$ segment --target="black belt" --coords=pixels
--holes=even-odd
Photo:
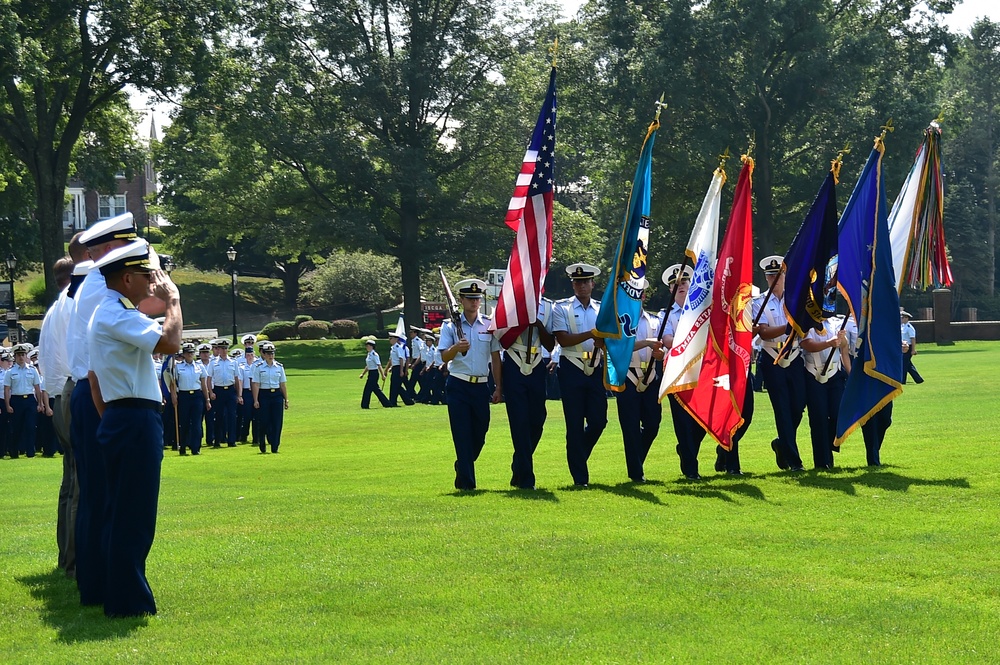
[[[229,386],[214,386],[218,389],[224,390],[228,390],[232,388],[233,386],[231,385],[227,385]]]
[[[267,392],[274,393],[279,391],[281,389],[275,388],[270,388],[266,389],[261,389],[262,391]]]
[[[110,409],[115,408],[142,409],[151,409],[160,412],[162,409],[162,405],[159,401],[137,398],[124,398],[106,402],[105,407]]]
[[[35,396],[31,393],[27,394],[14,394],[10,395],[13,397],[17,397],[26,398],[33,397]]]
[[[197,390],[181,390],[180,393],[183,394],[187,394],[192,395],[201,391]]]

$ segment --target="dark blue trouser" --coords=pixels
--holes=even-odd
[[[82,605],[98,605],[104,603],[106,567],[105,525],[107,509],[107,482],[104,458],[96,436],[101,419],[94,405],[88,378],[76,382],[71,398],[71,430],[72,444],[76,462],[79,492],[76,526],[76,578]]]
[[[217,400],[212,400],[210,409],[207,408],[203,409],[202,414],[204,421],[204,431],[205,445],[210,446],[215,446],[219,443],[216,439],[216,424]]]
[[[915,383],[919,384],[924,381],[920,374],[912,363],[912,348],[903,354],[903,364],[902,383],[906,384],[908,375],[913,379]]]
[[[487,382],[473,384],[454,377],[449,377],[447,381],[449,421],[456,455],[455,469],[456,473],[455,489],[476,489],[475,464],[485,444],[485,439],[490,423],[490,394]]]
[[[231,447],[236,445],[237,433],[237,403],[236,386],[217,386],[213,388],[217,398],[213,406],[215,413],[215,436],[216,446],[224,442]]]
[[[589,377],[567,358],[562,357],[559,366],[559,380],[566,431],[566,449],[568,466],[574,483],[580,485],[589,483],[588,460],[607,423],[607,397],[603,382],[603,372],[599,365]]]
[[[249,440],[256,445],[259,443],[259,435],[255,409],[254,410],[253,403],[252,389],[248,387],[243,390],[243,404],[240,408],[240,439],[245,441]]]
[[[662,410],[658,398],[658,383],[654,381],[643,392],[639,392],[634,384],[626,378],[625,389],[617,394],[618,418],[622,433],[627,474],[630,479],[637,481],[644,479],[644,463],[653,442],[658,434],[662,418]]]
[[[507,411],[513,448],[511,485],[524,488],[534,487],[533,454],[541,438],[547,414],[546,408],[545,383],[546,368],[543,363],[536,366],[530,374],[524,375],[511,355],[505,354],[502,364],[504,398]]]
[[[419,382],[420,378],[420,372],[425,365],[421,362],[417,362],[412,367],[408,378],[406,382],[406,387],[410,397],[415,401],[423,401],[427,397],[423,393],[423,383]],[[415,389],[418,385],[418,381],[420,389],[421,389],[419,393]],[[418,394],[420,395],[420,399],[418,399]]]
[[[404,377],[400,374],[400,370],[399,366],[392,366],[389,371],[391,372],[390,379],[390,391],[388,399],[393,406],[398,406],[398,400],[401,398],[404,404],[411,405],[413,402],[406,387]]]
[[[375,395],[379,402],[384,408],[390,405],[389,401],[380,388],[380,374],[378,370],[373,370],[369,369],[367,372],[366,381],[361,401],[361,408],[369,408],[372,395]]]
[[[797,444],[796,433],[804,411],[806,399],[805,392],[805,371],[802,357],[798,357],[787,367],[781,367],[775,363],[769,354],[762,352],[760,368],[773,410],[779,444],[779,449],[790,468],[794,469],[803,467]]]
[[[683,475],[689,478],[695,478],[699,476],[698,456],[701,443],[705,436],[705,430],[684,408],[679,402],[674,395],[668,395],[674,432],[678,442],[676,450],[680,460],[680,469]]]
[[[734,473],[742,472],[739,454],[739,442],[748,430],[753,420],[754,404],[755,378],[752,372],[748,377],[743,408],[741,414],[744,420],[742,424],[732,436],[732,450],[728,451],[717,445],[717,451],[727,472]]]
[[[133,616],[156,613],[156,605],[145,574],[145,564],[154,539],[163,449],[163,430],[158,411],[151,408],[116,408],[112,406],[105,411],[97,435],[106,461],[109,505],[107,525],[107,584],[104,603],[105,614],[109,616]]]
[[[178,400],[178,425],[180,439],[179,443],[180,451],[184,452],[188,447],[195,455],[200,452],[202,437],[202,414],[204,407],[204,396],[201,390],[187,391],[177,390]]]
[[[42,451],[43,456],[48,457],[52,457],[62,449],[57,438],[53,421],[54,416],[49,416],[44,414],[37,415],[36,444],[36,448]],[[48,399],[50,409],[54,410],[56,406],[55,398],[50,396]]]
[[[28,457],[35,457],[35,445],[37,418],[37,409],[38,403],[34,395],[30,393],[26,395],[19,395],[11,394],[9,402],[14,411],[10,416],[10,441],[9,448],[13,458],[17,452],[24,453]]]
[[[866,449],[866,458],[868,466],[881,466],[880,451],[886,433],[892,422],[892,414],[893,404],[891,401],[870,418],[862,427],[862,431]]]
[[[820,383],[808,372],[805,380],[807,405],[814,466],[818,468],[833,468],[833,442],[836,437],[838,413],[847,378],[846,372],[840,370],[825,383]]]
[[[434,405],[443,403],[443,378],[439,369],[435,367],[431,367],[426,371],[424,382],[427,399],[427,403]]]
[[[272,453],[276,453],[279,447],[283,421],[284,399],[280,389],[265,389],[261,388],[258,392],[258,402],[260,406],[257,414],[260,430],[259,446],[263,452],[265,444],[269,444]]]

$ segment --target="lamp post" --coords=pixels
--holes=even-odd
[[[169,276],[172,272],[175,266],[173,260],[168,255],[164,260],[162,266],[163,271]]]
[[[17,263],[17,258],[10,252],[5,262],[8,272],[10,295],[10,308],[6,313],[6,318],[8,329],[8,338],[12,345],[20,343],[20,338],[18,324],[18,315],[14,292],[14,273]]]
[[[237,337],[238,333],[237,329],[236,312],[236,287],[238,278],[235,263],[237,256],[237,250],[232,246],[225,252],[230,264],[231,278],[232,314],[232,343],[234,347],[237,343]]]

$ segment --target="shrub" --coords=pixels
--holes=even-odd
[[[353,320],[345,319],[347,320],[337,320],[330,322],[329,331],[336,339],[349,339],[358,337],[360,333],[358,323]]]
[[[294,338],[297,333],[297,327],[294,321],[276,321],[266,325],[262,330],[261,334],[266,336],[270,341],[280,341]]]
[[[313,320],[300,322],[297,329],[299,338],[305,340],[311,340],[320,339],[328,335],[330,331],[329,326],[326,322]]]
[[[296,315],[294,321],[297,326],[303,323],[303,322],[312,321],[314,317],[307,315]]]
[[[38,277],[30,282],[27,288],[28,290],[29,298],[32,303],[44,307],[46,304],[46,298],[44,277]]]
[[[166,236],[163,230],[155,226],[151,226],[147,229],[142,229],[142,233],[147,241],[152,244],[159,244],[165,241]]]

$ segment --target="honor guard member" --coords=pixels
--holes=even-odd
[[[200,454],[202,435],[202,412],[210,403],[210,397],[204,375],[204,364],[194,358],[196,346],[193,342],[186,342],[181,346],[182,359],[174,364],[177,380],[172,389],[172,401],[177,407],[177,416],[180,441],[180,456],[186,455],[189,448],[192,455]]]
[[[256,342],[256,336],[249,334],[240,339],[244,346],[242,356],[239,362],[241,383],[243,392],[243,400],[240,410],[240,441],[245,443],[251,440],[254,446],[259,445],[258,427],[256,423],[251,384],[251,369],[254,363],[261,361],[254,355],[254,346]]]
[[[503,383],[499,343],[489,330],[490,319],[479,311],[485,293],[486,283],[478,279],[466,279],[456,284],[462,310],[460,315],[461,333],[457,331],[453,321],[447,321],[442,327],[439,347],[443,362],[451,362],[447,382],[447,402],[451,431],[456,454],[454,487],[459,490],[476,490],[475,463],[483,449],[490,422],[490,403],[501,402]],[[488,375],[491,371],[496,386],[491,397],[488,385]]]
[[[539,303],[535,322],[527,327],[507,348],[502,358],[503,394],[508,417],[513,449],[511,486],[523,489],[534,489],[533,454],[541,438],[547,414],[546,405],[546,381],[547,369],[542,350],[553,348],[555,341],[551,331],[553,306],[552,301],[542,298]]]
[[[690,480],[700,480],[698,456],[705,431],[672,394],[668,397],[675,436],[678,442],[675,449],[678,455],[682,474]],[[674,299],[669,312],[666,312],[667,320],[661,341],[665,350],[673,346],[674,338],[693,273],[691,267],[685,267],[682,273],[681,264],[675,264],[665,270],[661,277],[662,281],[674,292]]]
[[[89,372],[93,367],[91,361],[104,361],[88,351],[88,328],[92,315],[107,293],[106,279],[98,269],[90,269],[76,292],[68,329],[67,348],[72,380],[70,404],[71,443],[75,457],[79,490],[79,499],[76,523],[77,582],[82,605],[98,605],[104,603],[106,560],[104,549],[105,514],[108,500],[104,458],[96,438],[100,417],[95,406],[97,387],[90,385]],[[78,238],[86,246],[95,265],[111,251],[129,244],[138,237],[131,212],[96,223]]]
[[[44,409],[38,371],[27,360],[28,354],[32,348],[30,344],[18,344],[13,347],[14,364],[4,373],[3,382],[4,401],[9,423],[8,453],[12,459],[18,458],[19,451],[29,457],[35,457],[35,440],[38,413]]]
[[[406,385],[407,354],[405,341],[401,335],[394,332],[389,334],[392,345],[390,349],[390,389],[389,398],[390,406],[397,407],[399,398],[407,405],[412,405],[413,401],[409,397]]]
[[[583,263],[575,263],[565,269],[572,282],[575,296],[554,302],[552,330],[561,350],[558,374],[566,429],[566,450],[568,466],[575,485],[585,488],[589,482],[588,460],[607,423],[607,396],[603,383],[602,360],[603,342],[594,334],[600,302],[591,298],[595,277],[601,274],[597,267]]]
[[[210,365],[208,377],[211,387],[211,394],[215,400],[215,449],[220,447],[224,440],[228,447],[236,447],[237,433],[237,410],[242,403],[242,386],[237,362],[228,356],[229,340],[219,339],[218,346],[220,353]]]
[[[906,385],[908,375],[918,384],[922,383],[924,380],[912,363],[912,357],[916,355],[917,350],[916,345],[916,330],[910,322],[911,317],[910,313],[901,308],[900,312],[901,322],[901,331],[903,358],[903,368],[902,383]]]
[[[108,291],[93,316],[89,331],[89,344],[93,358],[100,360],[90,372],[91,383],[97,386],[94,396],[101,419],[97,437],[104,455],[108,486],[107,527],[104,534],[107,545],[104,613],[112,617],[139,616],[157,613],[156,603],[146,577],[146,560],[154,539],[163,449],[163,434],[160,416],[161,396],[152,358],[154,352],[174,353],[180,344],[182,323],[179,291],[159,268],[157,258],[145,240],[138,240],[110,253],[94,264],[107,279]],[[166,304],[163,327],[136,309],[136,304],[154,295]]]
[[[389,407],[390,403],[380,388],[380,382],[383,377],[383,371],[379,355],[375,352],[376,340],[373,336],[365,339],[367,353],[364,368],[359,378],[367,378],[361,401],[361,409],[369,409],[371,397],[373,393],[383,407]]]
[[[866,464],[871,467],[881,467],[880,451],[887,431],[892,424],[893,400],[884,405],[881,409],[873,414],[861,427],[866,450]],[[853,371],[865,371],[855,361],[859,346],[858,339],[859,331],[854,317],[850,314],[845,329],[847,344],[851,358],[851,366],[846,368],[848,372]]]
[[[409,376],[407,382],[407,391],[411,399],[415,402],[422,402],[426,399],[421,399],[416,390],[421,373],[424,368],[423,359],[424,343],[420,336],[421,329],[415,326],[409,326],[409,350],[410,354],[409,367]]]
[[[833,467],[833,446],[837,429],[837,418],[850,366],[847,336],[842,326],[846,318],[842,315],[824,319],[822,332],[811,328],[801,342],[805,372],[805,388],[814,465],[815,469],[829,469]]]
[[[662,416],[661,406],[658,400],[658,385],[656,373],[652,371],[647,374],[647,368],[654,360],[654,353],[662,348],[662,344],[658,338],[660,318],[640,308],[640,318],[636,328],[634,349],[623,391],[617,393],[618,420],[622,431],[624,450],[628,477],[634,482],[645,483],[644,464],[651,446],[658,433]],[[649,284],[647,280],[643,279],[642,292],[642,304],[646,300]]]
[[[197,346],[199,358],[197,362],[202,363],[203,379],[206,383],[210,400],[205,406],[203,413],[205,446],[218,447],[215,435],[215,401],[211,379],[211,365],[217,358],[213,353],[213,347],[211,343],[203,343]]]
[[[770,298],[765,295],[753,301],[753,314],[755,321],[760,313],[759,322],[752,331],[761,338],[764,355],[760,367],[764,382],[773,409],[778,438],[771,442],[779,468],[801,471],[803,467],[796,441],[796,433],[805,408],[805,371],[798,343],[793,342],[793,347],[781,360],[776,362],[779,352],[787,339],[790,329],[784,309],[784,272],[782,268],[783,257],[774,255],[764,258],[759,263],[771,288]]]
[[[285,372],[282,365],[275,361],[275,345],[269,341],[260,343],[262,362],[255,363],[252,370],[252,388],[254,404],[261,429],[259,447],[261,453],[265,453],[265,443],[270,445],[271,453],[278,453],[283,422],[283,411],[289,408]]]

